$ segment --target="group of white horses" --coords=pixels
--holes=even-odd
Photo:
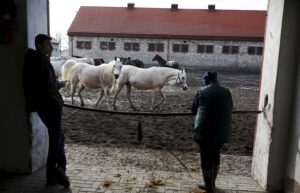
[[[116,109],[116,100],[122,88],[126,85],[127,89],[126,95],[132,109],[137,110],[133,104],[130,97],[131,91],[131,87],[141,90],[152,90],[153,92],[150,109],[151,112],[160,105],[166,98],[161,89],[167,83],[173,85],[180,85],[184,91],[188,88],[186,80],[186,73],[184,69],[181,70],[172,68],[162,67],[139,68],[131,65],[123,65],[119,58],[117,58],[108,63],[105,63],[98,66],[95,66],[92,59],[85,58],[77,59],[77,61],[73,59],[65,61],[61,64],[55,64],[55,61],[52,62],[57,77],[61,76],[61,80],[66,80],[71,86],[71,100],[74,105],[74,95],[77,88],[81,106],[84,106],[84,102],[81,93],[85,88],[94,89],[101,89],[99,96],[95,104],[95,109],[102,100],[104,95],[111,109]],[[162,98],[158,104],[154,105],[154,98],[158,93]],[[110,100],[110,95],[114,90],[115,92],[113,103]]]

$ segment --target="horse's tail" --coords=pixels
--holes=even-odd
[[[74,60],[68,60],[63,64],[62,69],[62,79],[65,80],[69,80],[69,74],[70,70],[77,62]]]

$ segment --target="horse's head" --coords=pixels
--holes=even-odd
[[[119,79],[118,78],[121,72],[122,66],[123,65],[120,59],[121,58],[116,58],[113,65],[113,72],[115,79]]]
[[[176,83],[182,85],[180,86],[184,89],[182,90],[187,90],[188,87],[186,81],[186,74],[185,69],[181,69],[183,70],[179,71],[176,79]]]
[[[153,61],[158,61],[158,60],[160,56],[156,54],[152,60]]]

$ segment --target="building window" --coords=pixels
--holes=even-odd
[[[115,50],[116,48],[115,42],[109,42],[108,45],[108,49],[111,50]]]
[[[116,49],[115,42],[100,42],[100,49],[103,50],[115,50]]]
[[[76,43],[76,47],[79,49],[83,49],[84,47],[84,42],[82,41],[77,41]]]
[[[100,42],[100,49],[103,50],[107,50],[108,48],[108,43],[106,42]]]
[[[176,44],[174,44],[173,47],[173,52],[179,52],[180,50],[180,45]]]
[[[250,47],[249,45],[248,50],[248,54],[251,55],[262,55],[263,51],[263,47]]]
[[[223,46],[222,49],[222,53],[225,54],[238,54],[239,50],[239,46]]]
[[[91,49],[92,47],[92,43],[90,42],[85,42],[85,49]]]
[[[126,51],[130,51],[131,49],[131,45],[133,44],[129,43],[124,43],[124,50]]]
[[[153,52],[163,52],[164,50],[164,44],[160,43],[149,43],[148,46],[148,51]]]
[[[88,41],[89,42],[85,41],[77,41],[76,43],[76,47],[79,49],[92,49],[92,42]]]
[[[212,45],[198,45],[197,52],[200,53],[209,53],[209,54],[213,53],[214,49],[214,46]]]
[[[138,43],[130,43],[126,42],[128,43],[124,43],[124,50],[127,51],[139,51],[140,49],[140,44]]]
[[[132,50],[135,51],[139,51],[140,49],[140,44],[138,43],[133,43],[132,46]]]
[[[178,52],[187,53],[189,50],[189,45],[185,44],[173,44],[173,52]]]

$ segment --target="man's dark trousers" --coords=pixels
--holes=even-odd
[[[62,115],[62,111],[57,109],[55,110],[51,110],[39,111],[37,112],[39,116],[48,129],[49,141],[49,146],[47,162],[46,173],[47,179],[50,179],[55,177],[56,168],[62,168],[66,171],[66,159],[64,147],[64,133],[62,127],[61,119]]]
[[[216,142],[209,141],[207,140],[203,140],[198,143],[200,151],[201,161],[201,169],[203,170],[207,170],[211,169],[215,166],[220,165],[220,151],[223,145],[224,144],[219,144]]]

